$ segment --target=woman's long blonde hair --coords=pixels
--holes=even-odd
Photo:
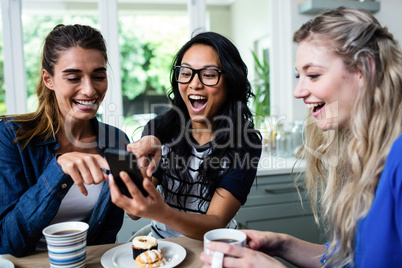
[[[328,256],[332,256],[325,265],[338,267],[348,264],[353,265],[354,257],[355,235],[359,220],[365,217],[371,208],[378,183],[384,167],[387,156],[394,141],[401,134],[402,112],[402,54],[397,42],[389,32],[370,13],[360,10],[341,7],[322,14],[304,24],[294,35],[293,42],[320,40],[334,53],[342,58],[347,69],[352,72],[360,71],[366,84],[360,89],[355,105],[351,112],[350,128],[321,132],[314,123],[307,121],[306,138],[303,155],[307,163],[305,179],[316,220],[320,218],[327,224],[330,243]]]
[[[15,115],[0,115],[0,119],[7,118],[13,118],[12,121],[17,121],[20,125],[15,142],[21,141],[23,149],[33,138],[38,137],[46,139],[56,135],[59,131],[61,122],[57,99],[53,91],[47,88],[44,83],[42,77],[40,77],[36,90],[39,105],[36,111],[32,113]],[[54,75],[54,67],[61,53],[73,47],[80,47],[84,49],[96,49],[101,52],[107,63],[107,54],[105,40],[99,31],[89,26],[81,25],[57,25],[47,36],[44,42],[42,55],[41,68],[45,70],[52,76]]]

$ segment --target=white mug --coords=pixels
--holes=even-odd
[[[224,253],[217,251],[212,251],[206,248],[205,245],[210,242],[223,242],[238,246],[245,247],[247,238],[246,234],[241,231],[234,229],[220,228],[222,229],[216,229],[209,231],[204,234],[204,250],[205,254],[209,255],[213,255],[211,264],[211,268],[221,268],[223,263]]]
[[[63,222],[54,224],[47,227],[42,231],[46,239],[50,264],[50,268],[57,268],[70,267],[81,268],[86,266],[86,255],[87,233],[89,226],[86,222],[69,221],[71,222]]]

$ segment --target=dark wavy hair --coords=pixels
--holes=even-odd
[[[176,139],[176,143],[169,144],[170,152],[181,159],[189,159],[193,148],[184,134],[190,118],[186,106],[180,94],[178,84],[175,80],[173,66],[181,65],[183,57],[190,47],[200,44],[210,46],[216,51],[224,71],[224,77],[227,89],[226,99],[222,106],[215,116],[213,124],[213,130],[216,134],[214,138],[213,145],[229,145],[227,146],[213,146],[211,154],[206,158],[200,166],[199,179],[204,186],[200,195],[210,201],[223,175],[230,170],[230,166],[223,171],[218,169],[210,168],[209,162],[213,159],[220,159],[226,157],[234,162],[235,153],[246,153],[251,148],[261,146],[261,134],[254,129],[253,116],[247,105],[250,98],[254,96],[251,90],[251,86],[247,78],[248,69],[234,44],[227,38],[217,33],[211,32],[204,32],[193,37],[180,49],[173,60],[171,74],[171,90],[168,95],[173,107],[165,113],[157,117],[149,126],[155,130],[163,145]],[[179,176],[188,183],[191,178],[188,169],[179,164],[166,171],[172,176]],[[187,183],[181,183],[177,194],[185,197],[191,186]],[[231,122],[225,119],[218,119],[223,115],[230,118]],[[167,182],[162,181],[162,188],[166,190]],[[177,116],[179,111],[183,116]],[[184,115],[185,124],[182,123]],[[237,141],[235,143],[229,141]]]

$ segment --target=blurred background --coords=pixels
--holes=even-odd
[[[166,95],[170,88],[170,67],[174,55],[181,46],[195,34],[201,31],[215,31],[231,39],[238,48],[249,69],[249,78],[256,96],[255,100],[249,104],[254,113],[257,127],[263,132],[266,150],[277,150],[285,155],[291,154],[300,142],[306,110],[302,101],[293,99],[292,92],[296,81],[293,74],[295,47],[291,42],[293,32],[303,23],[325,8],[330,8],[341,5],[352,5],[370,10],[385,25],[401,39],[402,34],[397,28],[399,24],[397,11],[402,9],[402,0],[362,1],[308,0],[80,0],[1,0],[0,41],[0,114],[13,114],[35,111],[37,104],[35,92],[40,70],[39,64],[42,42],[50,30],[58,24],[85,24],[100,29],[107,42],[110,64],[108,68],[109,82],[109,90],[98,116],[100,120],[119,127],[125,131],[132,140],[139,139],[144,123],[169,108],[169,103]]]

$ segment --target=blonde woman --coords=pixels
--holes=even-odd
[[[372,15],[365,11],[342,8],[328,11],[305,23],[294,35],[294,41],[299,45],[296,60],[296,68],[298,83],[294,91],[294,96],[303,100],[311,110],[311,115],[307,121],[305,146],[303,154],[307,162],[305,180],[317,221],[321,218],[328,232],[329,243],[322,245],[312,244],[284,234],[244,230],[249,240],[249,248],[240,248],[220,243],[210,243],[207,247],[213,250],[218,250],[238,258],[224,257],[224,267],[284,267],[271,256],[280,257],[300,267],[402,267],[402,139],[401,135],[402,117],[402,54],[398,44],[390,33]],[[205,263],[208,268],[212,258],[202,253],[201,258]]]

